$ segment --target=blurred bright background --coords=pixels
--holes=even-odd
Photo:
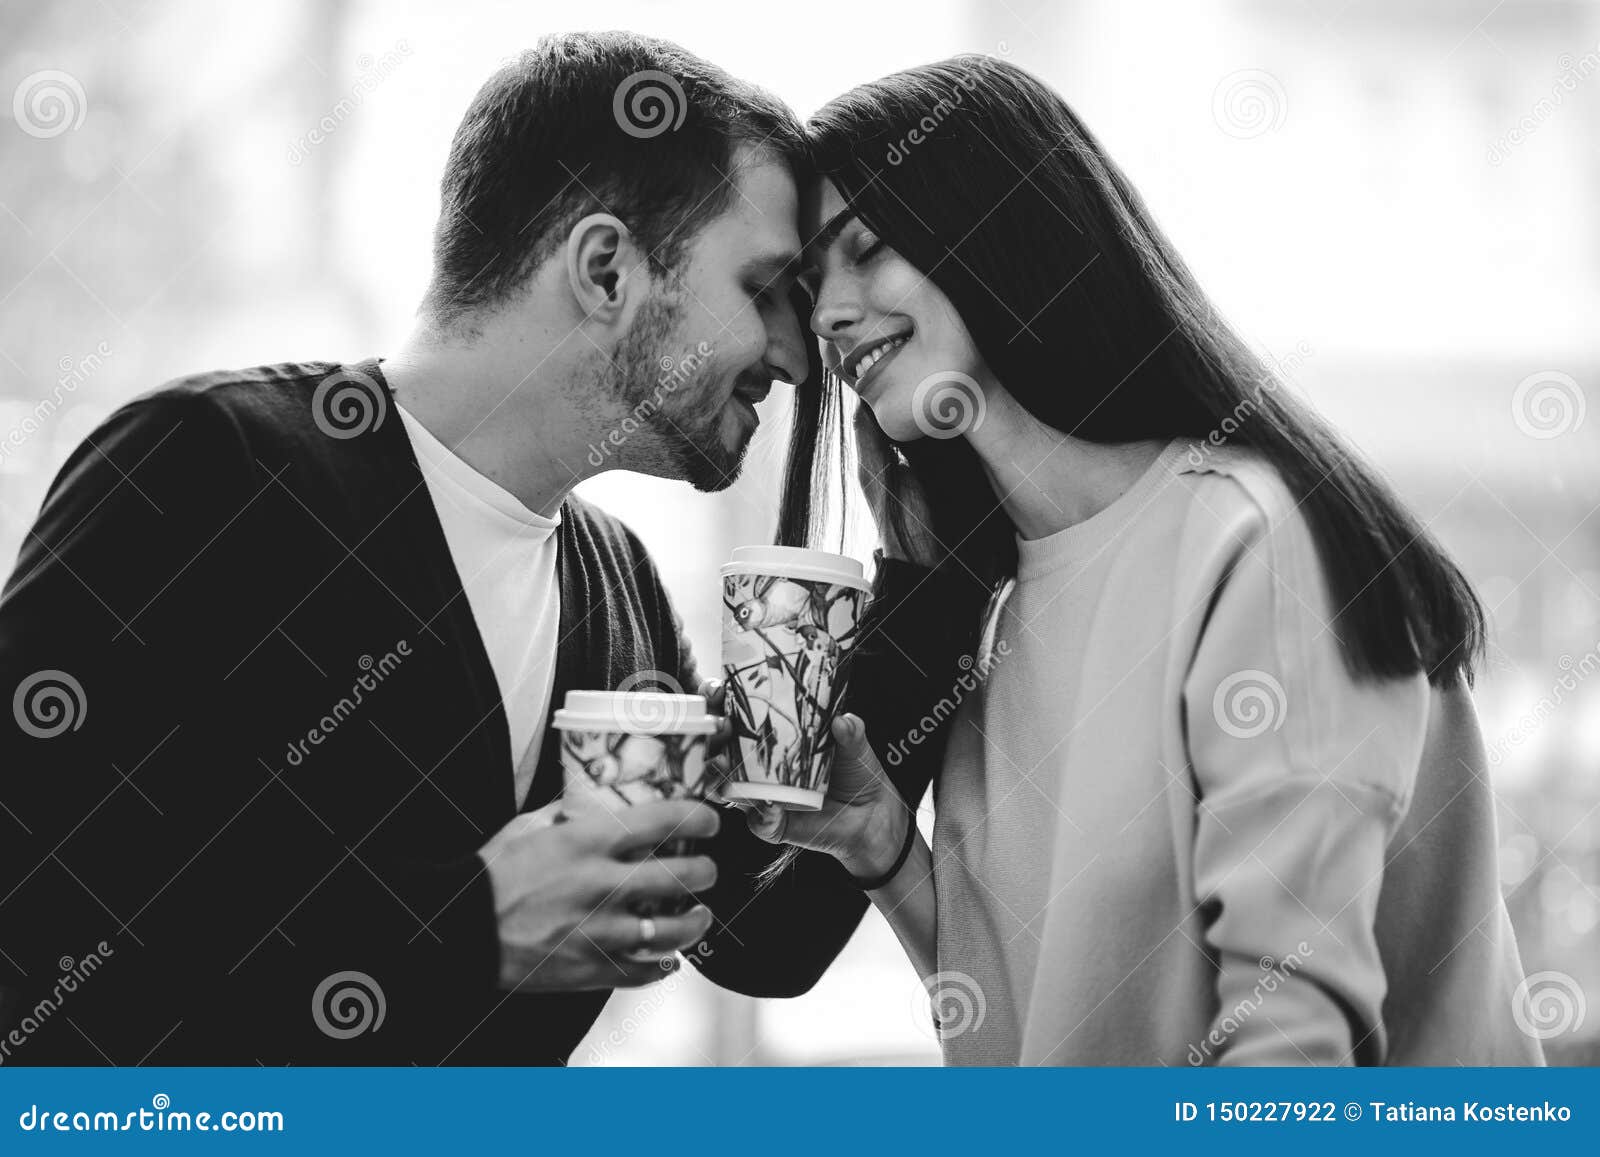
[[[549,31],[621,27],[667,37],[780,94],[804,116],[850,85],[965,50],[1006,56],[1055,84],[1108,146],[1224,312],[1375,460],[1464,564],[1492,608],[1496,644],[1477,694],[1499,790],[1502,879],[1529,973],[1560,972],[1597,1003],[1583,1023],[1545,1042],[1553,1061],[1600,1063],[1600,677],[1600,411],[1600,242],[1600,7],[1580,0],[1079,0],[936,0],[914,6],[819,0],[792,8],[752,3],[301,0],[57,0],[0,7],[0,212],[0,548],[7,570],[49,480],[70,449],[114,406],[173,377],[204,369],[385,354],[405,330],[426,282],[438,176],[454,126],[477,87],[500,62]],[[937,1063],[922,989],[884,922],[874,914],[814,993],[789,1002],[745,1000],[687,975],[615,997],[574,1064]],[[706,665],[717,655],[715,566],[734,544],[770,540],[788,392],[776,389],[741,484],[715,498],[625,473],[594,479],[583,491],[632,524],[653,549]]]

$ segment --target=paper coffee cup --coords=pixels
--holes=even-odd
[[[704,798],[716,790],[706,774],[708,738],[717,730],[718,719],[708,714],[703,696],[640,692],[568,691],[563,708],[554,713],[553,726],[560,736],[560,758],[564,774],[563,813],[569,818],[621,809],[654,800]],[[656,849],[657,855],[676,856],[690,853],[696,841],[690,839],[671,840]],[[638,915],[676,914],[693,905],[687,897],[681,905],[638,907]]]
[[[861,563],[845,556],[801,548],[755,546],[735,548],[730,562],[721,568],[723,591],[723,671],[726,687],[726,710],[735,727],[734,765],[724,796],[774,802],[796,810],[819,810],[826,795],[833,748],[831,725],[848,671],[847,662],[866,603],[868,587]]]

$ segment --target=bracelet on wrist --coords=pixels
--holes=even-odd
[[[908,815],[905,836],[896,858],[886,872],[874,877],[866,878],[851,875],[852,882],[864,892],[870,892],[880,889],[890,883],[906,863],[918,833],[914,815]]]

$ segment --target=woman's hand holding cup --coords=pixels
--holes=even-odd
[[[826,800],[818,811],[792,811],[773,803],[747,808],[747,822],[755,835],[771,843],[785,843],[833,855],[855,878],[877,878],[889,869],[900,849],[913,816],[868,743],[864,724],[858,716],[843,714],[831,722],[835,746]]]

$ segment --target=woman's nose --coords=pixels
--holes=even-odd
[[[825,280],[819,289],[816,305],[811,314],[810,327],[816,335],[826,340],[835,339],[861,321],[862,311],[851,295],[843,293]]]

